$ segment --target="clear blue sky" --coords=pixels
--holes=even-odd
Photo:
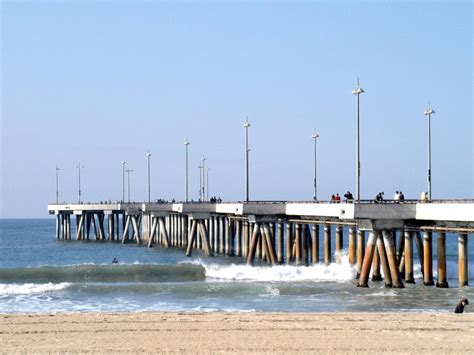
[[[391,197],[396,189],[404,190],[406,198],[417,198],[426,187],[427,154],[427,120],[423,113],[430,99],[436,113],[432,120],[433,198],[461,198],[474,196],[472,61],[472,2],[375,2],[238,3],[183,3],[87,1],[44,2],[6,1],[1,2],[1,217],[45,217],[47,203],[55,200],[55,165],[60,167],[60,200],[77,201],[77,161],[83,163],[83,200],[121,199],[122,183],[121,160],[132,169],[132,200],[146,199],[146,151],[152,150],[152,198],[182,199],[184,194],[184,136],[190,137],[190,195],[196,200],[198,191],[198,164],[203,153],[210,167],[210,193],[231,201],[244,198],[244,119],[247,114],[251,123],[251,199],[312,199],[312,128],[320,132],[318,144],[319,198],[329,198],[332,193],[355,189],[355,98],[351,93],[358,75],[366,92],[361,98],[362,198],[372,198],[380,190]]]

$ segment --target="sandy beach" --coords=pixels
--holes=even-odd
[[[87,353],[114,353],[147,352],[188,353],[380,353],[474,353],[474,314],[364,313],[86,313],[82,314],[19,315],[2,315],[0,324],[1,353],[23,352],[50,353],[76,352]]]

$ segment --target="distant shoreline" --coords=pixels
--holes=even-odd
[[[431,353],[443,352],[468,353],[474,351],[474,313],[461,315],[432,313],[289,313],[232,313],[216,312],[204,313],[182,312],[118,313],[107,313],[0,315],[0,338],[4,352],[123,352],[246,353],[297,353],[334,352],[352,353],[359,352],[379,353],[384,352],[416,353],[420,352]]]

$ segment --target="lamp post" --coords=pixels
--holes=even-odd
[[[150,162],[151,154],[149,150],[148,152],[145,156],[147,157],[147,161],[148,175],[148,203],[152,202],[151,201],[151,183],[150,166]]]
[[[125,168],[126,162],[124,161],[122,161],[122,193],[122,201],[124,204],[125,200]]]
[[[186,139],[184,143],[185,147],[185,202],[188,202],[188,161],[188,147],[190,143],[188,140],[187,136]]]
[[[360,108],[359,104],[360,98],[360,94],[366,92],[360,87],[359,83],[359,79],[357,79],[357,86],[352,92],[353,95],[356,95],[357,98],[356,103],[356,112],[357,110],[356,119],[356,201],[360,203],[360,145]]]
[[[79,163],[76,166],[76,167],[78,170],[78,202],[80,205],[81,201],[81,168],[84,168],[84,166]]]
[[[311,136],[314,142],[314,178],[313,182],[314,192],[313,198],[316,202],[317,198],[317,139],[319,136],[316,131],[315,128],[312,136]]]
[[[248,120],[248,117],[246,117],[246,120],[243,126],[245,130],[245,201],[249,203],[249,150],[250,152],[249,146],[248,131],[251,126]]]
[[[431,200],[432,198],[432,194],[431,179],[432,175],[431,162],[431,115],[435,113],[430,104],[430,102],[427,110],[425,110],[424,115],[429,117],[428,118],[428,176],[427,174],[428,182],[428,199]]]
[[[56,204],[60,203],[59,202],[59,174],[60,168],[58,167],[56,167],[56,198]]]
[[[206,159],[203,155],[202,160],[202,197],[203,201],[206,201],[206,195],[205,190],[206,182],[206,165],[205,163]]]
[[[133,169],[127,169],[126,172],[127,172],[128,182],[128,203],[130,203],[130,173],[134,171]]]
[[[206,170],[206,200],[209,201],[209,171],[212,169],[208,168]]]
[[[198,166],[199,170],[199,198],[199,202],[202,202],[203,199],[202,194],[202,172],[203,166],[201,165]]]

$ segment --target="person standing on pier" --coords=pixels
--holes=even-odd
[[[347,202],[348,201],[353,201],[354,199],[354,198],[351,192],[349,191],[347,191],[344,195],[344,196]]]
[[[384,201],[383,194],[384,196],[384,192],[379,192],[376,196],[374,200],[377,203],[382,203],[380,202]]]

